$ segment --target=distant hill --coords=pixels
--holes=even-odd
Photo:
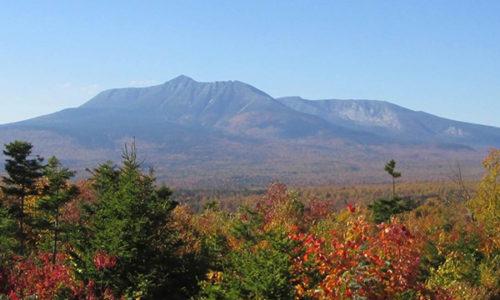
[[[386,160],[394,157],[402,162],[401,166],[411,168],[406,178],[428,177],[438,179],[446,176],[447,166],[456,159],[475,169],[486,148],[500,146],[500,129],[444,119],[422,112],[417,112],[383,101],[359,100],[306,100],[298,97],[274,98],[250,85],[237,81],[202,83],[185,76],[180,76],[163,84],[151,87],[114,89],[102,92],[79,107],[67,109],[48,115],[10,124],[0,125],[0,142],[4,144],[16,139],[31,141],[42,155],[56,155],[69,166],[81,170],[109,159],[119,161],[121,147],[135,137],[141,156],[145,157],[147,166],[155,166],[159,178],[173,185],[213,185],[236,186],[262,185],[275,178],[298,184],[320,184],[343,183],[352,181],[375,182],[381,181],[380,170]]]

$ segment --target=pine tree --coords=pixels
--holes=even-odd
[[[5,146],[4,155],[7,156],[5,167],[8,176],[2,178],[4,184],[1,188],[5,196],[13,199],[13,203],[11,203],[10,212],[14,215],[17,220],[19,225],[18,234],[20,241],[20,253],[23,253],[25,249],[25,225],[27,221],[25,213],[25,200],[27,196],[36,194],[35,183],[41,178],[43,166],[42,164],[43,160],[39,155],[34,158],[29,158],[33,147],[30,143],[22,141],[15,141]]]
[[[384,170],[392,177],[393,189],[393,197],[395,197],[395,179],[401,177],[402,173],[398,172],[395,171],[396,163],[393,159],[391,161],[386,164]]]
[[[293,286],[296,279],[292,273],[294,250],[297,245],[296,241],[290,239],[285,226],[277,225],[264,232],[265,215],[245,207],[241,210],[239,218],[234,221],[231,236],[242,243],[237,249],[233,249],[227,254],[221,257],[223,268],[219,271],[209,273],[208,280],[202,283],[201,299],[299,299]]]
[[[403,212],[412,210],[413,203],[408,199],[403,199],[397,196],[395,196],[388,199],[381,198],[377,199],[368,205],[368,209],[372,211],[373,215],[373,219],[375,223],[379,223],[384,222],[390,219],[390,217]]]
[[[376,223],[380,223],[389,220],[391,216],[407,211],[411,210],[413,205],[412,201],[409,199],[404,199],[396,195],[395,188],[395,179],[401,177],[401,172],[395,172],[396,163],[393,159],[386,164],[384,169],[392,178],[392,187],[393,185],[392,195],[389,199],[385,199],[381,198],[375,200],[367,207],[373,212],[373,218]]]
[[[124,295],[128,297],[153,299],[164,296],[168,293],[171,299],[176,299],[175,290],[180,290],[174,275],[180,268],[174,252],[177,246],[175,242],[175,235],[168,228],[169,217],[171,210],[175,207],[175,203],[170,200],[171,191],[166,188],[155,188],[152,173],[144,175],[137,160],[135,145],[133,143],[129,152],[127,148],[123,154],[123,167],[117,168],[109,162],[98,167],[92,171],[93,188],[99,200],[88,210],[90,214],[88,227],[89,237],[88,244],[82,244],[80,251],[85,253],[85,266],[87,274],[103,287],[112,289],[116,295]],[[113,269],[104,275],[94,268],[93,258],[95,253],[104,253],[110,256],[116,257],[117,262]]]
[[[51,229],[53,233],[53,251],[52,262],[55,263],[57,252],[57,246],[59,239],[60,227],[61,207],[66,203],[72,200],[78,193],[78,188],[74,185],[69,184],[68,180],[74,176],[75,172],[63,167],[56,157],[51,157],[48,162],[48,164],[43,171],[43,175],[47,178],[48,182],[44,190],[44,197],[41,198],[38,203],[38,207],[42,213],[47,217],[40,221],[41,228]]]

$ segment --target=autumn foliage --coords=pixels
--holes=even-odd
[[[40,299],[53,299],[56,295],[60,297],[76,298],[82,293],[83,283],[74,278],[74,274],[69,265],[66,264],[66,258],[64,253],[58,253],[56,264],[52,263],[50,253],[39,253],[37,257],[32,257],[23,259],[18,257],[14,257],[12,262],[9,278],[10,295],[14,298],[24,299],[26,297],[35,295]]]
[[[348,233],[342,234],[332,231],[328,243],[324,237],[318,238],[311,234],[290,233],[290,238],[301,241],[301,245],[297,252],[299,253],[303,250],[304,255],[295,258],[294,273],[298,275],[299,282],[295,287],[300,295],[306,295],[316,299],[349,298],[355,297],[380,298],[393,298],[407,291],[420,292],[421,286],[417,281],[419,258],[419,254],[413,246],[413,237],[407,230],[394,219],[392,224],[385,224],[375,225],[366,223],[362,217],[354,220]],[[312,272],[315,276],[319,275],[320,280],[316,283],[312,275],[306,275]],[[379,231],[375,234],[371,234],[374,230]]]
[[[458,197],[461,193],[449,193],[449,183],[444,183],[440,193],[430,188],[427,197],[413,199],[415,204],[404,209],[384,210],[383,222],[372,208],[377,200],[395,198],[393,185],[386,186],[385,194],[379,193],[380,187],[352,190],[340,201],[332,202],[330,197],[319,188],[317,193],[289,190],[285,184],[275,181],[255,200],[232,210],[224,209],[217,201],[205,203],[204,209],[195,210],[187,203],[179,204],[171,199],[172,192],[168,188],[155,186],[153,174],[142,171],[134,152],[125,152],[122,167],[107,163],[94,168],[91,179],[75,184],[79,191],[58,206],[57,215],[41,213],[38,205],[53,195],[45,194],[51,179],[43,177],[37,181],[37,191],[26,197],[23,228],[24,250],[20,251],[19,235],[14,234],[19,223],[10,213],[9,203],[17,203],[4,194],[0,212],[1,249],[0,272],[0,299],[336,299],[496,299],[500,294],[500,184],[500,151],[493,149],[483,163],[487,173],[481,182],[467,193],[471,198]],[[421,186],[417,190],[421,197],[424,191]],[[58,197],[65,189],[56,189]],[[402,196],[406,199],[413,195],[409,193]]]

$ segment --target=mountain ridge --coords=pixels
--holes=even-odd
[[[269,94],[243,82],[235,81],[198,82],[184,74],[164,83],[149,87],[112,89],[101,92],[78,107],[68,109],[23,121],[0,125],[0,142],[7,143],[13,138],[31,140],[44,153],[49,153],[52,145],[58,145],[57,155],[77,168],[91,167],[91,162],[119,158],[120,148],[134,137],[141,143],[144,152],[159,169],[160,176],[170,179],[168,172],[176,172],[177,177],[190,177],[189,170],[206,181],[216,177],[227,178],[261,178],[276,177],[294,179],[305,168],[310,179],[319,176],[332,177],[328,163],[348,175],[366,169],[374,170],[373,161],[394,157],[408,160],[410,164],[422,157],[429,161],[425,165],[443,165],[446,159],[457,159],[477,163],[480,152],[489,147],[500,146],[500,128],[455,121],[412,110],[382,100],[309,100],[298,97],[273,98]]]
[[[488,141],[488,137],[477,137],[478,130],[488,131],[493,135],[497,143],[500,138],[500,134],[497,127],[475,124],[442,118],[422,111],[415,111],[386,101],[376,100],[341,100],[335,99],[313,100],[309,100],[298,97],[285,97],[276,99],[294,109],[316,115],[334,124],[343,121],[347,121],[357,128],[384,135],[391,133],[400,137],[404,135],[414,139],[415,135],[419,135],[423,140],[427,140],[435,135],[439,138],[451,141],[450,137],[465,137],[470,136],[470,140],[465,143],[475,143]],[[370,118],[370,113],[378,110],[377,118]],[[360,109],[360,107],[369,104],[371,111]],[[368,126],[376,126],[372,129]],[[425,123],[421,120],[424,119]]]

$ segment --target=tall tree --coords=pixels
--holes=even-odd
[[[20,240],[20,252],[23,253],[25,246],[25,235],[24,226],[26,222],[25,217],[25,200],[27,196],[36,194],[35,185],[38,179],[42,177],[43,159],[39,155],[34,158],[29,158],[33,147],[31,143],[23,141],[15,141],[5,145],[4,155],[8,157],[4,166],[8,176],[2,177],[4,185],[1,188],[6,197],[15,199],[11,205],[11,211],[18,220],[19,228],[18,232]]]
[[[402,173],[398,172],[395,171],[396,163],[393,158],[392,160],[386,164],[384,170],[392,177],[393,187],[393,197],[395,197],[395,179],[401,177]]]
[[[45,196],[40,199],[38,203],[38,208],[48,217],[42,220],[43,227],[51,228],[53,233],[53,249],[52,262],[55,264],[57,252],[57,246],[60,229],[60,225],[61,207],[66,203],[73,199],[78,193],[78,188],[74,185],[68,183],[68,180],[74,176],[75,172],[63,167],[56,157],[51,157],[48,162],[48,164],[43,171],[43,175],[48,179],[48,183],[45,187],[44,192]]]
[[[101,165],[92,171],[93,188],[99,200],[89,210],[88,244],[82,244],[85,264],[83,267],[88,276],[95,279],[96,284],[113,290],[115,294],[135,298],[160,299],[168,294],[171,299],[183,299],[187,296],[175,294],[181,291],[182,286],[178,282],[179,277],[175,276],[176,272],[182,271],[175,253],[176,245],[175,233],[171,232],[168,227],[171,211],[176,205],[169,198],[172,192],[168,189],[155,187],[153,174],[145,174],[141,171],[140,164],[137,160],[135,145],[129,150],[125,150],[123,154],[123,167],[117,168],[109,163]],[[95,253],[116,257],[116,263],[111,272],[103,268],[96,270],[94,266]]]

